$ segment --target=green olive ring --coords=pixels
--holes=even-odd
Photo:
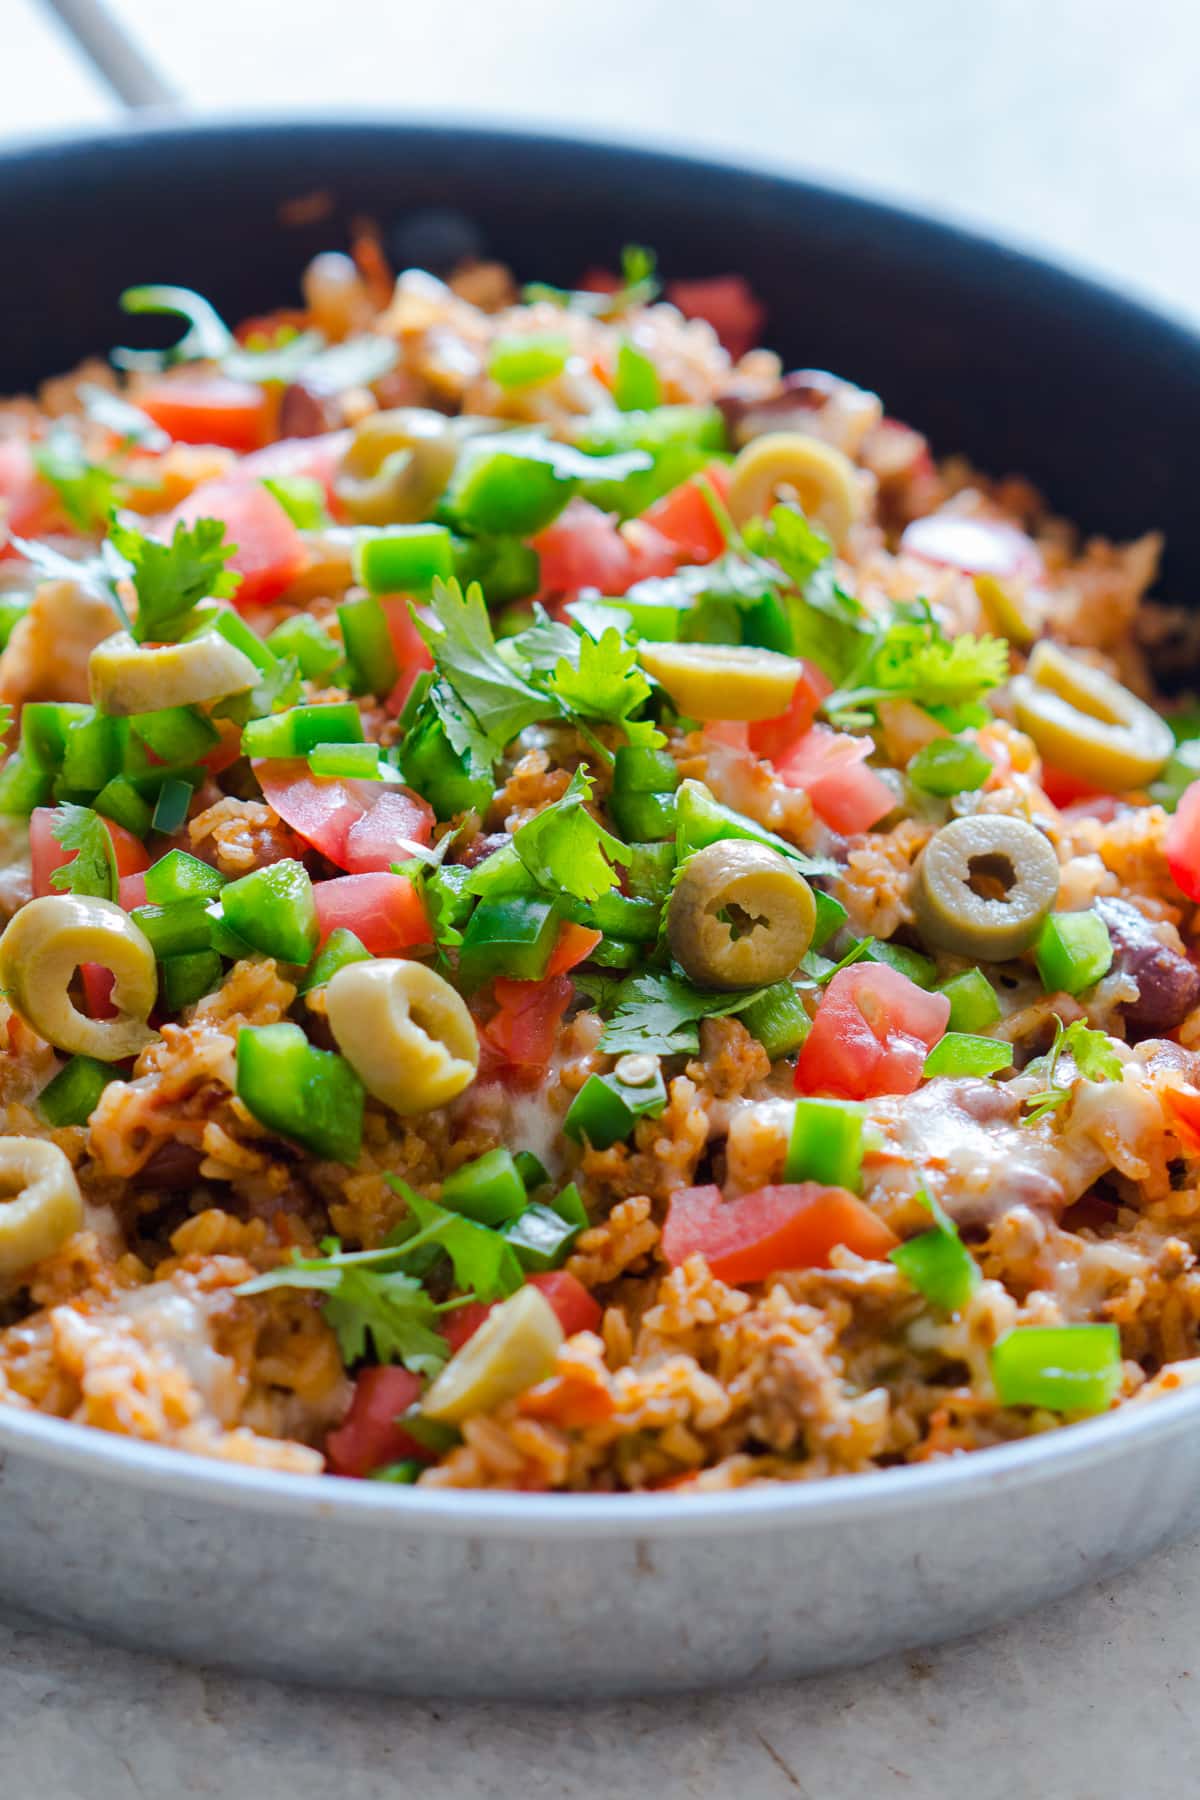
[[[380,525],[419,522],[429,517],[453,474],[463,433],[463,422],[429,409],[403,408],[371,414],[357,426],[334,479],[334,492],[349,518],[356,524]]]
[[[326,1015],[338,1046],[371,1094],[401,1116],[420,1114],[449,1103],[473,1081],[479,1064],[479,1040],[472,1017],[460,995],[445,979],[422,963],[397,959],[375,959],[345,966],[332,976],[325,990]]]
[[[0,1278],[11,1278],[54,1253],[84,1225],[84,1208],[73,1168],[64,1152],[48,1140],[25,1137],[0,1137]]]
[[[1118,792],[1144,786],[1158,775],[1175,747],[1169,726],[1147,705],[1106,673],[1066,654],[1044,638],[1033,649],[1025,673],[1013,679],[1010,689],[1017,721],[1048,763],[1101,789]]]
[[[157,1035],[146,1023],[157,997],[157,972],[154,951],[146,936],[120,906],[98,897],[62,894],[33,898],[14,915],[0,937],[0,983],[14,1008],[34,1031],[62,1051],[110,1062],[137,1055]],[[117,1017],[91,1020],[78,1010],[68,992],[77,968],[85,963],[98,963],[114,974],[112,1000]]]
[[[776,432],[757,437],[738,454],[731,468],[727,502],[729,512],[738,526],[769,511],[781,491],[793,494],[806,517],[825,531],[838,548],[865,510],[863,479],[848,456],[831,444],[800,432]]]
[[[550,1304],[536,1287],[525,1286],[492,1310],[478,1330],[438,1374],[421,1401],[423,1415],[448,1423],[459,1423],[473,1415],[490,1411],[553,1374],[564,1331]]]
[[[765,846],[742,840],[722,840],[695,852],[684,864],[668,905],[667,938],[674,959],[691,979],[707,987],[731,990],[768,985],[785,979],[795,971],[811,942],[816,920],[816,903],[809,884],[786,858]]]
[[[642,667],[663,687],[682,715],[701,720],[757,721],[777,717],[787,710],[805,667],[800,660],[766,648],[754,646],[664,642],[643,642],[637,650]]]
[[[1057,897],[1060,879],[1059,863],[1050,842],[1029,822],[997,814],[979,814],[955,819],[936,833],[920,856],[914,875],[914,908],[919,929],[930,946],[976,960],[1006,961],[1032,946]]]
[[[137,643],[127,631],[111,634],[92,650],[88,663],[89,687],[93,704],[107,715],[124,717],[170,707],[193,705],[248,691],[257,684],[260,675],[248,656],[216,631],[208,631],[181,643],[154,645]]]

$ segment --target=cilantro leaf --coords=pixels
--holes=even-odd
[[[609,627],[598,642],[589,636],[579,637],[577,660],[564,656],[557,662],[547,684],[569,713],[592,720],[623,721],[650,696],[650,683],[639,666],[636,649],[624,643],[616,629]]]
[[[107,539],[96,556],[74,559],[40,542],[13,536],[10,543],[36,571],[40,578],[49,581],[70,581],[86,593],[111,605],[126,628],[130,628],[130,621],[119,590],[119,583],[129,576],[129,566]]]
[[[524,1278],[520,1263],[510,1244],[497,1233],[418,1195],[398,1177],[386,1175],[385,1180],[405,1201],[411,1215],[419,1225],[421,1238],[427,1233],[435,1234],[439,1245],[451,1259],[457,1284],[465,1291],[471,1291],[483,1302],[501,1299],[514,1292],[523,1284]]]
[[[1065,1104],[1070,1095],[1072,1081],[1059,1082],[1058,1073],[1064,1054],[1073,1065],[1078,1078],[1100,1083],[1122,1079],[1123,1066],[1106,1033],[1088,1028],[1081,1018],[1067,1028],[1056,1014],[1056,1034],[1049,1053],[1029,1064],[1026,1072],[1045,1076],[1045,1088],[1027,1097],[1024,1104],[1029,1109],[1023,1123],[1033,1124]]]
[[[737,1014],[753,1004],[767,989],[732,994],[703,992],[681,977],[670,973],[644,973],[628,978],[617,991],[614,1011],[598,1046],[603,1053],[618,1055],[632,1050],[664,1055],[696,1052],[699,1047],[699,1022],[704,1018]]]
[[[831,718],[886,699],[912,699],[927,707],[968,707],[979,701],[984,693],[1001,685],[1008,677],[1008,644],[997,636],[966,633],[949,639],[924,600],[896,604],[842,687],[826,698],[824,709]]]
[[[51,876],[51,885],[57,891],[97,897],[116,901],[118,892],[118,875],[112,839],[100,815],[90,808],[68,803],[56,807],[51,829],[54,837],[65,850],[78,852],[70,862],[55,870]]]
[[[793,505],[776,505],[766,519],[749,520],[743,530],[743,542],[751,552],[777,566],[795,592],[789,607],[795,654],[812,659],[836,683],[859,661],[872,638],[869,616],[861,603],[837,584],[832,545]]]
[[[77,433],[64,421],[58,421],[51,429],[47,437],[33,448],[33,462],[40,477],[54,488],[68,520],[80,532],[91,533],[99,530],[111,512],[118,484],[117,474],[103,464],[88,460]]]
[[[658,295],[661,285],[656,276],[657,259],[653,251],[644,246],[631,244],[624,247],[621,259],[622,283],[614,292],[562,289],[543,283],[528,283],[521,291],[521,299],[528,304],[544,301],[597,318],[605,318],[620,314],[638,305],[649,305]]]
[[[611,862],[628,863],[631,853],[585,809],[594,785],[583,767],[577,769],[565,793],[518,828],[511,841],[519,859],[538,885],[555,895],[564,893],[589,903],[616,886],[618,875]]]
[[[132,629],[138,641],[173,641],[187,629],[193,609],[205,598],[227,598],[235,591],[241,576],[224,566],[237,547],[225,541],[225,526],[222,520],[201,517],[190,527],[178,520],[169,545],[114,521],[107,541],[125,561],[138,598],[138,613]]]
[[[491,764],[527,725],[554,715],[558,705],[530,685],[499,652],[479,584],[473,583],[464,594],[458,581],[435,581],[429,607],[433,622],[417,616],[418,629],[434,657],[441,681],[459,704],[438,704],[438,711],[453,746],[460,755],[473,754]]]
[[[336,1286],[328,1295],[324,1304],[325,1316],[336,1333],[344,1362],[353,1363],[367,1355],[369,1342],[379,1363],[399,1362],[417,1374],[434,1375],[448,1358],[449,1346],[436,1327],[437,1307],[417,1279],[402,1272],[379,1272],[358,1268],[343,1269]]]

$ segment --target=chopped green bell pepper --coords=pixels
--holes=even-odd
[[[243,1026],[237,1040],[237,1097],[265,1127],[295,1141],[318,1157],[349,1165],[356,1163],[361,1147],[365,1091],[356,1073],[340,1055],[311,1046],[298,1024],[282,1022],[260,1027]]]

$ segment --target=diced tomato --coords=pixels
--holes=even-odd
[[[736,360],[760,342],[767,312],[741,275],[732,274],[701,279],[672,282],[666,289],[666,298],[687,318],[705,319],[712,326],[725,349]]]
[[[209,720],[220,733],[220,742],[200,758],[200,764],[215,776],[232,765],[241,755],[242,728],[231,719]]]
[[[338,430],[307,438],[285,438],[272,443],[244,458],[231,473],[231,479],[248,479],[252,480],[302,478],[319,481],[325,489],[326,503],[336,517],[337,507],[333,484],[338,468],[353,435],[350,430]]]
[[[538,1288],[553,1309],[566,1337],[582,1331],[599,1331],[603,1309],[578,1279],[563,1269],[530,1275],[527,1284]],[[442,1331],[453,1352],[459,1350],[481,1326],[495,1303],[472,1302],[443,1316]]]
[[[726,1202],[715,1185],[679,1190],[672,1196],[661,1240],[662,1253],[673,1267],[697,1253],[704,1256],[714,1277],[735,1285],[763,1281],[783,1270],[830,1267],[832,1249],[842,1245],[867,1260],[882,1260],[899,1240],[865,1204],[844,1189],[809,1182],[768,1186]]]
[[[1200,1152],[1200,1094],[1181,1089],[1169,1088],[1163,1091],[1168,1110],[1173,1116],[1175,1132],[1186,1149],[1193,1154]]]
[[[253,767],[267,802],[298,835],[337,865],[357,873],[384,869],[413,855],[409,843],[429,844],[435,816],[425,801],[408,789],[375,781],[313,776],[304,758],[256,760]]]
[[[1183,893],[1192,901],[1200,901],[1200,781],[1195,781],[1185,790],[1170,821],[1166,836],[1166,856],[1171,877]]]
[[[365,872],[316,882],[313,887],[321,945],[337,927],[350,929],[373,955],[388,956],[431,942],[431,935],[424,908],[417,890],[404,876],[387,872]]]
[[[824,725],[814,725],[776,764],[777,773],[784,784],[806,790],[818,815],[836,832],[850,834],[868,830],[896,806],[896,796],[882,777],[864,764],[874,746],[872,740],[834,732]]]
[[[382,600],[392,645],[401,674],[386,702],[386,709],[393,718],[401,713],[419,673],[433,668],[433,658],[413,619],[408,596],[391,596]]]
[[[483,1029],[482,1035],[488,1045],[512,1065],[525,1068],[543,1068],[550,1060],[562,1018],[573,997],[574,987],[568,976],[559,974],[536,981],[521,981],[500,977],[492,984],[500,1011]]]
[[[594,589],[605,595],[623,595],[636,581],[673,572],[678,559],[674,546],[645,518],[618,525],[616,518],[577,496],[557,519],[530,541],[540,560],[542,594],[573,596],[584,589]]]
[[[1106,796],[1106,791],[1098,788],[1076,776],[1047,764],[1043,764],[1041,783],[1042,790],[1054,806],[1060,809]],[[1110,793],[1107,798],[1115,798]]]
[[[989,574],[997,578],[1041,579],[1045,568],[1037,546],[1021,529],[1005,521],[970,517],[948,512],[936,512],[914,520],[904,529],[900,546],[902,551],[937,565],[954,567],[970,574]]]
[[[642,516],[642,522],[650,526],[676,548],[681,562],[688,565],[704,565],[716,559],[726,548],[724,535],[709,503],[697,481],[693,478],[671,490],[652,505]],[[705,476],[723,499],[727,479],[724,465],[715,464],[705,471]]]
[[[550,978],[564,974],[586,959],[602,940],[602,932],[567,920],[561,927],[557,941],[546,969],[546,977]]]
[[[526,1391],[517,1404],[522,1415],[545,1421],[564,1429],[583,1429],[612,1417],[616,1403],[601,1374],[571,1372],[553,1377]]]
[[[704,723],[703,735],[709,742],[719,744],[748,754],[750,750],[749,733],[750,727],[746,721],[728,720],[715,720]]]
[[[111,996],[115,981],[114,973],[104,965],[96,963],[85,963],[80,965],[80,975],[83,988],[84,1006],[88,1016],[94,1019],[106,1019],[118,1017],[118,1010],[112,1003]]]
[[[890,966],[863,961],[842,970],[830,980],[797,1061],[795,1085],[801,1093],[825,1093],[856,1099],[913,1092],[921,1082],[926,1056],[945,1034],[951,1003],[944,994],[927,992]]]
[[[118,901],[123,910],[130,912],[136,907],[147,904],[146,877],[145,872],[136,872],[119,878],[118,885]]]
[[[621,278],[613,271],[600,267],[594,266],[587,269],[578,282],[578,291],[606,294],[614,294],[622,287]]]
[[[39,806],[30,816],[30,835],[32,890],[35,898],[55,893],[51,879],[54,872],[73,861],[79,852],[65,849],[55,836],[53,828],[57,809]],[[128,877],[138,874],[150,866],[151,859],[140,839],[113,821],[105,818],[105,824],[112,842],[118,877]]]
[[[175,441],[194,445],[219,445],[241,453],[256,451],[264,442],[268,432],[269,402],[265,389],[254,384],[233,380],[221,375],[196,373],[164,379],[140,390],[136,396],[139,407]]]
[[[786,757],[811,730],[818,709],[824,699],[832,690],[832,684],[821,670],[812,662],[804,660],[802,676],[797,683],[786,711],[775,717],[752,723],[748,730],[748,745],[756,755],[777,762]]]
[[[23,438],[0,438],[0,555],[7,536],[36,537],[53,528],[59,520],[58,504],[53,489],[38,476],[30,446]]]
[[[428,1462],[434,1460],[433,1454],[396,1422],[418,1399],[422,1385],[420,1377],[396,1365],[366,1368],[356,1377],[351,1405],[341,1425],[327,1436],[325,1450],[331,1472],[338,1475],[361,1478],[390,1463],[410,1459]]]
[[[203,483],[161,521],[160,536],[170,539],[177,521],[192,526],[199,518],[217,518],[225,523],[227,541],[237,546],[227,566],[243,577],[233,597],[239,609],[267,604],[279,597],[307,564],[307,550],[299,532],[279,502],[259,483],[231,478]]]
[[[430,842],[436,817],[428,803],[409,789],[374,783],[383,789],[370,807],[349,826],[340,865],[355,873],[390,869],[391,865],[412,858],[414,845],[425,846]]]

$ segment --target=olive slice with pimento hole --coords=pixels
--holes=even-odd
[[[1042,833],[1026,821],[997,814],[978,814],[956,819],[937,832],[925,848],[915,869],[913,901],[918,927],[929,946],[980,961],[1006,961],[1031,947],[1057,898],[1061,873],[1055,851]]]
[[[816,921],[816,903],[809,884],[786,858],[762,845],[740,840],[722,840],[694,853],[684,865],[668,904],[667,938],[674,959],[693,981],[709,988],[733,990],[769,985],[791,976],[810,945]]]

